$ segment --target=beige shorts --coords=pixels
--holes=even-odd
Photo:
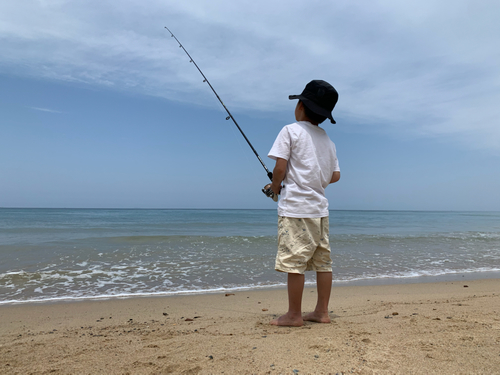
[[[276,258],[275,269],[280,272],[295,273],[303,274],[305,271],[328,272],[332,272],[332,263],[330,255],[329,234],[329,217],[317,218],[301,218],[279,217],[278,222],[278,252]]]

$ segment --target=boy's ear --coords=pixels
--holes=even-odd
[[[303,117],[305,114],[305,108],[303,102],[299,100],[297,104],[296,111],[298,111],[300,115],[300,117]]]

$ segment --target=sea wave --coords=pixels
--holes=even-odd
[[[10,210],[0,210],[2,236],[0,240],[0,303],[47,301],[202,293],[283,286],[287,276],[273,270],[277,245],[275,211],[231,210]],[[346,212],[331,212],[330,219],[330,238],[335,282],[402,282],[435,278],[451,278],[463,275],[487,275],[500,271],[500,240],[499,213],[486,214],[397,212]],[[314,283],[314,273],[306,276],[307,283]]]
[[[130,282],[122,283],[124,274],[120,274],[117,278],[99,278],[84,287],[71,288],[71,283],[80,277],[90,277],[81,272],[59,272],[37,273],[31,274],[20,270],[20,272],[11,272],[0,275],[0,284],[7,289],[11,289],[13,293],[7,293],[1,301],[0,305],[7,304],[67,301],[125,298],[185,295],[239,291],[281,287],[286,286],[284,278],[272,280],[266,279],[258,282],[228,283],[221,285],[206,285],[202,286],[187,282],[178,284],[168,281],[158,284],[140,283],[128,274],[125,278]],[[492,277],[500,277],[500,267],[481,267],[477,268],[420,270],[379,274],[367,272],[359,275],[339,275],[334,273],[333,285],[350,283],[370,285],[371,283],[381,281],[385,283],[398,283],[398,280],[413,280],[413,282],[420,282],[431,277],[441,277],[442,281],[453,280],[455,276],[474,275],[479,278],[491,273]],[[18,289],[14,284],[21,281],[26,282],[25,287]],[[311,286],[315,281],[309,278],[305,283]],[[47,280],[53,280],[53,284],[47,283]],[[27,291],[29,284],[31,292]],[[142,276],[148,274],[143,272]],[[151,275],[146,275],[150,279]]]

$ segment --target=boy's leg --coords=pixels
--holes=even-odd
[[[328,312],[328,308],[330,297],[332,285],[332,272],[317,272],[317,291],[318,295],[317,304],[315,310],[311,313],[307,314],[303,319],[307,321],[312,321],[320,323],[330,323],[331,321]]]
[[[289,307],[288,312],[284,315],[270,322],[270,324],[274,325],[283,326],[302,326],[303,324],[301,305],[304,286],[305,278],[304,274],[288,273],[288,278],[287,282]]]

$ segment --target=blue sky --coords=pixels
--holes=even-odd
[[[121,1],[16,0],[0,4],[0,207],[220,208],[273,208],[276,204],[259,191],[268,182],[265,172],[240,134],[194,66],[163,26],[170,28],[197,62],[271,171],[275,163],[266,156],[281,127],[294,121],[295,101],[288,101],[289,94],[298,94],[311,79],[323,79],[334,85],[341,95],[333,116],[338,123],[322,125],[336,144],[342,173],[342,180],[326,189],[331,209],[444,210],[500,210],[500,23],[500,3],[496,1],[276,1]]]

